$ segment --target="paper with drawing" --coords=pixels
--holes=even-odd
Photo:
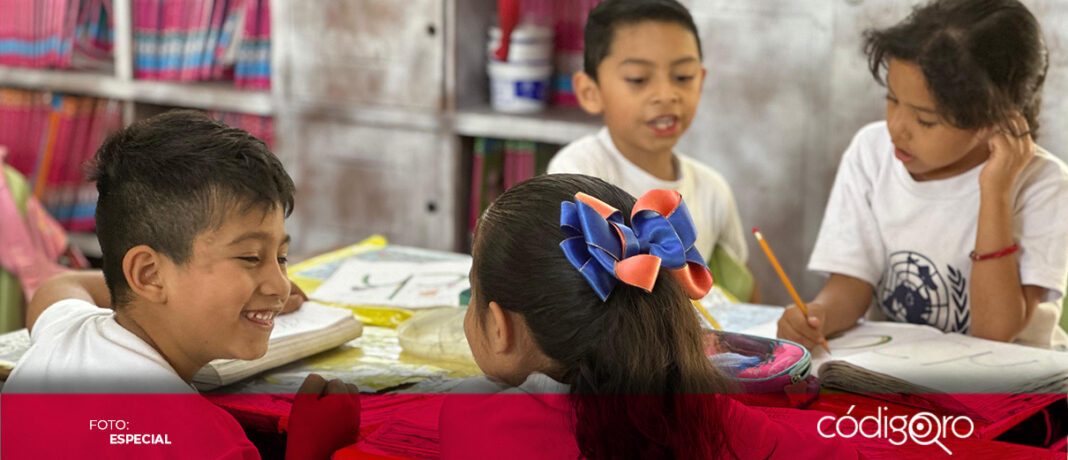
[[[447,306],[458,306],[460,293],[470,286],[468,275],[471,265],[470,258],[449,261],[419,262],[370,261],[353,258],[345,261],[310,297],[315,301],[353,305],[368,305],[398,307],[413,309]]]

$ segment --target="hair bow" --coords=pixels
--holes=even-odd
[[[601,299],[606,300],[618,280],[651,292],[661,268],[667,268],[692,299],[703,298],[714,284],[711,273],[694,244],[696,240],[696,230],[687,208],[678,192],[658,189],[647,192],[638,199],[631,214],[631,227],[623,223],[622,212],[595,198],[580,192],[575,195],[575,202],[565,201],[561,203],[560,225],[566,236],[560,245],[569,261],[586,279]]]

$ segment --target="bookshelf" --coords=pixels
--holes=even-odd
[[[577,108],[553,107],[544,112],[532,115],[512,115],[495,112],[487,106],[457,111],[453,117],[453,128],[459,135],[475,137],[484,137],[527,140],[565,145],[576,139],[600,128],[601,124],[600,119],[588,115]]]
[[[145,103],[210,110],[222,110],[268,116],[274,113],[274,102],[269,92],[237,89],[231,84],[224,82],[191,83],[124,79],[112,75],[92,72],[0,67],[0,86],[5,86],[26,89],[52,91],[119,100],[129,103]]]
[[[534,115],[504,115],[489,109],[485,57],[485,31],[495,16],[495,0],[413,0],[405,3],[382,0],[271,0],[271,91],[243,90],[223,82],[180,82],[141,80],[134,77],[133,0],[114,0],[114,67],[106,72],[37,69],[0,66],[0,87],[50,91],[118,100],[122,103],[124,124],[174,107],[226,111],[274,117],[276,137],[274,149],[298,184],[297,208],[289,223],[295,251],[307,253],[361,239],[372,233],[383,233],[393,243],[459,251],[466,248],[472,137],[527,140],[562,145],[597,129],[599,122],[576,108],[556,108]],[[89,254],[100,253],[92,234],[75,234],[70,240]]]

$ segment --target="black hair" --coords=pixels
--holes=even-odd
[[[702,54],[700,38],[694,21],[688,10],[675,0],[605,0],[597,5],[588,15],[584,33],[584,72],[596,81],[598,77],[596,68],[610,53],[615,34],[618,28],[647,21],[664,22],[678,24],[692,33],[697,44],[699,58]]]
[[[1048,66],[1048,54],[1038,22],[1028,9],[1017,0],[936,0],[915,8],[907,19],[893,27],[865,31],[865,48],[871,73],[880,83],[885,84],[881,74],[892,58],[914,62],[920,67],[937,104],[936,108],[950,124],[963,129],[974,129],[996,124],[1004,127],[1012,112],[1018,109],[1027,120],[1033,137],[1037,137],[1042,88]]]
[[[130,289],[122,269],[122,261],[128,251],[138,245],[146,245],[165,255],[178,264],[184,264],[191,255],[195,236],[206,230],[221,227],[227,213],[234,210],[245,212],[252,210],[272,211],[280,206],[287,218],[293,209],[294,184],[275,155],[271,153],[265,143],[244,131],[224,125],[197,111],[181,110],[168,112],[136,122],[109,137],[96,152],[88,178],[95,182],[99,194],[96,210],[96,230],[102,251],[103,270],[114,307],[120,307],[130,301]]]
[[[554,363],[545,373],[569,386],[575,415],[575,436],[584,458],[650,457],[709,458],[725,452],[722,408],[710,394],[726,391],[729,386],[704,354],[702,332],[694,309],[678,281],[662,270],[651,293],[620,282],[603,302],[579,272],[570,263],[559,245],[565,236],[559,225],[561,202],[574,200],[575,192],[584,192],[622,211],[627,224],[635,199],[617,187],[594,177],[570,174],[536,176],[506,191],[487,210],[476,228],[473,269],[474,304],[479,318],[486,313],[490,300],[522,316],[538,348]]]

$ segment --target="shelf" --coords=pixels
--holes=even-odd
[[[85,71],[61,71],[0,66],[0,86],[4,86],[38,90],[80,94],[105,98],[128,100],[132,97],[132,91],[128,86],[112,75]]]
[[[268,92],[256,90],[244,90],[235,88],[232,82],[178,82],[134,80],[132,84],[134,94],[133,101],[212,110],[220,110],[259,115],[272,115],[274,106],[272,95]]]
[[[108,74],[79,71],[64,71],[7,67],[0,66],[0,86],[79,94],[104,98],[210,110],[222,110],[261,115],[271,115],[274,111],[273,99],[269,92],[237,89],[227,82],[174,82],[141,80],[125,81]]]
[[[576,108],[552,107],[543,112],[527,115],[506,114],[493,111],[488,107],[463,109],[453,115],[454,128],[457,133],[464,136],[527,140],[558,144],[567,144],[583,136],[596,131],[603,125],[600,119],[589,115]]]

